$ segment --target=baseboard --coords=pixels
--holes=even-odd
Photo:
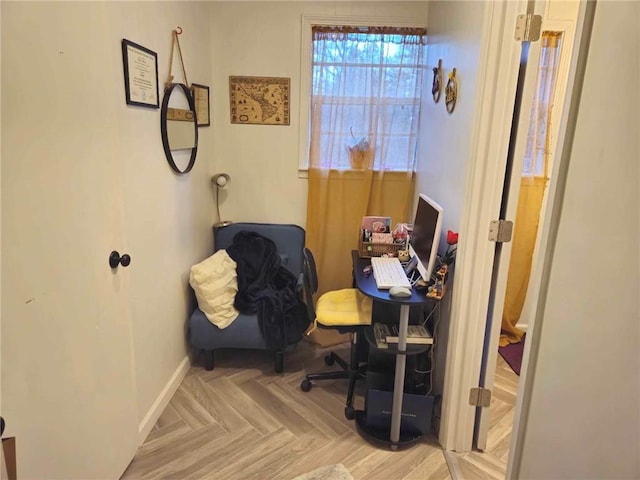
[[[526,333],[528,328],[528,324],[526,323],[518,323],[517,325],[516,323],[516,328],[517,328],[525,332]]]
[[[138,445],[141,445],[147,437],[160,416],[166,407],[188,371],[190,367],[190,358],[185,356],[147,413],[139,425]]]

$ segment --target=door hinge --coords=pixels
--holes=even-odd
[[[529,13],[527,14],[521,14],[517,16],[514,36],[516,41],[525,42],[534,42],[540,39],[542,20],[542,16]]]
[[[507,243],[511,241],[512,237],[513,225],[513,221],[501,220],[493,220],[490,222],[489,233],[489,240],[498,243]]]
[[[491,402],[491,390],[483,388],[471,388],[469,395],[469,403],[471,406],[482,407],[489,407]]]

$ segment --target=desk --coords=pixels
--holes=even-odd
[[[411,297],[403,298],[391,297],[387,290],[378,290],[373,274],[365,275],[362,270],[371,263],[369,258],[360,258],[358,250],[352,250],[352,260],[355,285],[362,293],[376,301],[396,304],[400,304],[399,329],[399,340],[396,355],[396,359],[393,394],[390,431],[388,441],[366,431],[366,422],[364,418],[364,412],[356,412],[356,422],[358,427],[370,436],[390,444],[392,450],[396,450],[399,445],[416,440],[421,437],[402,438],[400,429],[406,360],[406,352],[407,348],[406,339],[410,308],[414,306],[420,306],[434,300],[426,297],[425,292],[419,292],[413,289]]]

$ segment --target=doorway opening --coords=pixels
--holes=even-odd
[[[489,456],[492,464],[507,467],[516,403],[520,385],[519,378],[526,333],[535,299],[529,290],[529,282],[538,249],[540,234],[539,228],[547,211],[548,186],[559,132],[561,108],[564,102],[573,33],[570,26],[555,22],[546,22],[540,40],[540,54],[535,75],[534,96],[531,109],[527,114],[528,126],[524,155],[513,161],[520,163],[514,169],[515,175],[521,171],[511,250],[501,322],[500,337],[494,340],[499,343],[492,394],[490,420],[484,439],[479,432],[477,447],[483,451],[483,456]]]
[[[545,30],[541,37],[541,48],[533,106],[529,115],[529,125],[521,176],[515,223],[502,318],[499,353],[516,374],[520,374],[523,347],[528,321],[528,312],[525,308],[529,283],[537,241],[540,221],[546,210],[546,201],[554,150],[553,140],[556,136],[557,127],[552,117],[564,32]]]

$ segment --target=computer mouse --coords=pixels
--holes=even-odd
[[[411,288],[405,287],[395,286],[390,288],[389,293],[390,295],[394,297],[403,298],[410,297],[412,294]]]

